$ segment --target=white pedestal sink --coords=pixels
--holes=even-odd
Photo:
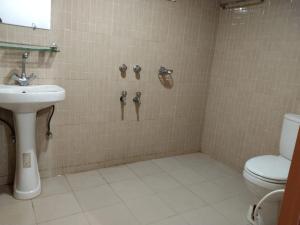
[[[50,106],[65,99],[65,90],[59,86],[53,85],[37,85],[27,86],[5,85],[0,85],[0,107],[13,111],[16,135],[16,141],[17,145],[16,154],[16,169],[14,183],[14,196],[18,199],[30,199],[40,194],[41,190],[41,185],[36,154],[36,112],[39,110]]]

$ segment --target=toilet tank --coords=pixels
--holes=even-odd
[[[280,155],[290,160],[292,160],[292,158],[294,150],[298,132],[300,124],[300,115],[292,114],[285,114],[284,118],[281,132],[280,145]]]

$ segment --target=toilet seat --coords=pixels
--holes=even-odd
[[[280,156],[270,155],[263,155],[265,156],[260,156],[252,158],[247,161],[245,165],[245,171],[250,175],[258,179],[268,182],[276,184],[286,184],[290,166],[291,162],[287,159],[279,155]]]
[[[244,170],[243,173],[244,178],[246,179],[246,183],[249,189],[256,193],[259,192],[263,193],[259,195],[261,197],[270,192],[271,191],[279,189],[284,189],[286,184],[286,182],[282,183],[276,183],[276,181],[272,181],[274,182],[264,180],[252,173],[247,170]],[[266,190],[268,191],[265,191]]]

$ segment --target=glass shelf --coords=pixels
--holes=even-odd
[[[14,43],[10,42],[6,42],[0,41],[0,48],[7,49],[13,49],[17,50],[32,51],[49,52],[59,52],[59,50],[56,44],[54,42],[52,45],[48,46],[34,45],[28,44]]]

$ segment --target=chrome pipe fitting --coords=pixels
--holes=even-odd
[[[123,65],[119,66],[119,71],[120,69],[121,73],[125,73],[127,70],[127,66],[125,64],[121,64]]]
[[[121,104],[126,105],[126,103],[127,91],[122,91],[120,99]]]
[[[174,72],[173,71],[172,69],[168,69],[162,66],[161,66],[159,70],[159,75],[163,76],[170,75]]]
[[[134,65],[133,70],[136,74],[139,74],[140,73],[142,69],[141,66],[137,65]]]
[[[138,105],[141,105],[141,92],[136,92],[136,96],[133,98],[133,102]]]

